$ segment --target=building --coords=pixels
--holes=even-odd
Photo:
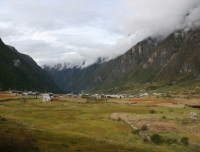
[[[51,101],[53,97],[53,93],[46,93],[42,95],[43,97],[42,101],[43,99],[43,102],[47,102]]]

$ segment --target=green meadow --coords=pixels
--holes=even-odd
[[[189,112],[199,112],[199,109],[190,108],[188,107],[175,107],[151,106],[148,104],[137,104],[131,105],[124,103],[125,99],[116,99],[117,102],[103,102],[86,103],[84,99],[74,99],[62,98],[44,103],[40,98],[36,99],[27,98],[26,100],[14,100],[6,101],[2,100],[0,104],[0,149],[7,151],[12,148],[28,151],[61,152],[144,152],[175,152],[179,151],[183,152],[200,151],[198,144],[200,141],[200,135],[196,134],[189,129],[194,126],[199,126],[200,124],[199,118],[194,120],[189,118]],[[159,121],[165,123],[165,122],[169,123],[173,122],[178,128],[171,131],[149,131],[150,136],[155,133],[161,135],[163,141],[167,141],[167,139],[175,139],[178,141],[173,143],[163,142],[158,144],[147,140],[139,134],[133,132],[132,127],[125,122],[122,118],[116,119],[111,119],[110,116],[113,113],[117,113],[135,116],[136,119],[140,117],[144,119],[151,117],[159,118]],[[184,145],[181,141],[181,137],[187,137],[191,143],[195,143],[197,145]],[[172,114],[175,119],[168,119]],[[147,122],[141,120],[140,123],[144,124]],[[139,118],[137,122],[132,122],[136,124],[139,123]],[[198,128],[193,128],[198,132]]]

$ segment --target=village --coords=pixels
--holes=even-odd
[[[139,98],[150,95],[147,93],[141,93],[133,95],[131,94],[84,94],[83,92],[78,94],[69,93],[67,94],[54,94],[49,92],[41,93],[37,91],[20,91],[14,90],[11,90],[7,91],[3,91],[6,93],[18,95],[27,96],[40,96],[42,97],[44,102],[52,101],[50,100],[54,98],[52,97],[69,98],[94,98],[98,99],[105,98],[113,98],[117,99],[128,98]],[[165,93],[163,93],[154,93],[154,95],[161,95]]]

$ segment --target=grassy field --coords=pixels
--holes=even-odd
[[[136,152],[172,152],[181,151],[183,152],[200,151],[200,147],[191,145],[185,146],[181,141],[181,137],[187,137],[190,143],[200,143],[200,122],[199,118],[195,119],[191,119],[189,115],[190,112],[195,112],[199,113],[199,109],[197,109],[181,106],[159,106],[150,104],[149,102],[130,104],[128,99],[110,99],[106,102],[102,101],[88,102],[84,99],[79,99],[59,98],[47,103],[42,102],[41,98],[35,99],[29,97],[21,99],[19,95],[16,99],[15,95],[14,97],[1,97],[0,102],[0,148],[8,151],[13,146],[18,147],[27,151],[66,152],[86,152],[90,151],[117,152],[127,152],[131,151]],[[143,137],[133,131],[131,125],[133,125],[139,129],[146,124],[148,127],[148,133],[150,137],[154,134],[159,134],[164,142],[170,139],[176,139],[177,143],[171,143],[165,142],[158,144],[148,141]],[[125,123],[127,119],[131,123],[129,124]],[[4,100],[6,99],[14,99],[12,100]]]

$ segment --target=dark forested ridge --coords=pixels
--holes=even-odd
[[[30,56],[23,54],[19,53],[15,48],[11,46],[5,45],[1,39],[0,40],[0,89],[3,90],[13,89],[18,90],[33,90],[42,91],[63,92],[59,88],[55,83],[52,76],[46,71],[41,68],[37,64]]]

